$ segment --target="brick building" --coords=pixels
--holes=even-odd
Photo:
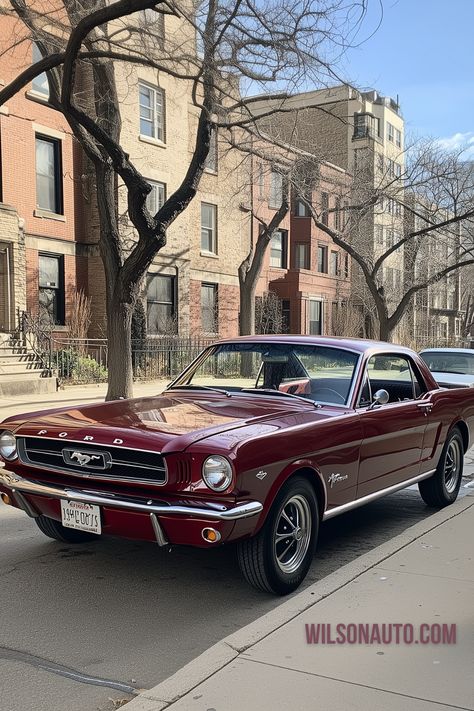
[[[41,76],[26,90],[19,93],[0,109],[0,330],[9,331],[15,327],[18,311],[25,310],[34,315],[41,311],[44,319],[56,324],[57,331],[66,330],[72,302],[79,282],[85,286],[86,256],[81,250],[83,235],[81,180],[81,157],[66,120],[48,105],[48,89],[45,76]],[[36,58],[35,47],[24,41],[0,56],[0,86],[7,84]],[[4,16],[2,20],[2,38],[6,46],[10,46],[14,33],[14,21]]]

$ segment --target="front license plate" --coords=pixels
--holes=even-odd
[[[61,508],[62,522],[63,526],[88,532],[100,535],[101,531],[100,507],[98,506],[80,502],[61,500]]]

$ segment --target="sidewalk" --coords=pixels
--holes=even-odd
[[[21,395],[17,397],[0,398],[0,422],[8,416],[30,411],[71,406],[77,404],[87,404],[106,399],[107,383],[68,386],[54,393],[43,393],[31,395]],[[134,397],[150,396],[160,393],[172,379],[147,381],[134,383]]]
[[[474,567],[473,562],[474,489],[469,489],[466,496],[300,593],[254,623],[223,640],[167,680],[127,704],[126,711],[160,711],[168,707],[174,711],[341,711],[380,709],[387,711],[446,711],[455,709],[474,709],[473,659],[474,655],[473,632]],[[456,625],[456,644],[307,644],[305,624],[330,624],[335,639],[337,623],[411,623],[417,639],[420,624]]]

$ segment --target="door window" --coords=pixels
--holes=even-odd
[[[415,371],[409,358],[398,354],[376,354],[369,359],[365,377],[359,400],[359,406],[364,407],[371,403],[376,392],[382,388],[389,393],[389,403],[406,401],[416,399],[421,393],[427,391],[420,377]]]

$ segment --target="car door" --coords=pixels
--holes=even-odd
[[[363,439],[361,443],[357,499],[415,477],[419,474],[428,414],[425,401],[417,399],[426,389],[423,381],[409,356],[393,353],[381,353],[371,357],[366,364],[366,373],[362,385],[358,406],[363,432]],[[389,394],[390,398],[387,404],[374,406],[372,403],[375,392],[383,387]]]

